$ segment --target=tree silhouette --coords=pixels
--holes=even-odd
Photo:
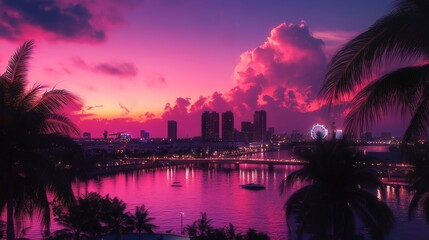
[[[134,231],[133,220],[131,216],[128,212],[125,212],[126,208],[126,203],[116,197],[112,199],[107,194],[102,202],[102,209],[101,213],[102,217],[102,221],[105,225],[107,232],[115,234],[117,239],[120,239],[120,236],[124,233],[128,233]]]
[[[191,239],[198,240],[208,239],[207,237],[212,233],[213,229],[212,224],[211,226],[212,219],[208,219],[206,213],[201,213],[201,218],[195,221],[191,225],[187,225],[186,229]]]
[[[106,229],[102,222],[104,204],[103,203],[104,199],[97,193],[90,193],[85,197],[79,197],[76,203],[68,207],[56,202],[55,203],[53,209],[55,220],[56,221],[65,228],[55,231],[53,235],[57,237],[66,236],[72,236],[73,239],[80,239],[98,236],[106,232]]]
[[[75,204],[68,207],[60,204],[54,204],[53,208],[55,219],[60,225],[65,227],[54,232],[54,238],[60,239],[63,237],[70,237],[74,239],[97,238],[104,234],[115,234],[116,238],[120,239],[122,234],[129,233],[136,229],[139,233],[143,231],[151,232],[157,226],[150,223],[153,219],[148,217],[148,210],[144,208],[144,205],[136,208],[136,214],[132,215],[126,211],[126,203],[116,197],[111,199],[109,195],[103,197],[96,193],[92,192],[85,197],[79,197]]]
[[[357,152],[350,149],[344,141],[338,141],[326,142],[318,141],[315,151],[306,153],[301,158],[307,162],[302,168],[288,175],[281,185],[281,191],[298,181],[303,181],[309,184],[293,193],[285,204],[286,217],[288,222],[295,226],[291,233],[296,235],[298,240],[308,236],[314,239],[331,239],[335,240],[346,239],[358,239],[360,234],[357,227],[360,223],[368,230],[368,234],[374,239],[383,239],[392,227],[394,220],[393,214],[386,204],[378,199],[365,189],[373,189],[382,185],[375,170],[358,164],[361,158]]]
[[[141,239],[141,233],[144,231],[148,233],[153,233],[153,230],[159,228],[159,227],[151,223],[155,218],[151,217],[148,217],[148,209],[145,208],[145,205],[140,205],[142,206],[137,206],[134,215],[131,216],[133,223],[133,224],[135,228],[139,234],[139,240]]]
[[[375,80],[365,86],[366,80],[372,80],[374,68],[378,68],[384,63],[386,59],[400,61],[424,58],[423,62],[427,62],[429,50],[429,33],[427,24],[429,19],[429,2],[422,0],[400,0],[391,12],[378,20],[366,31],[360,34],[349,42],[335,54],[330,63],[320,95],[332,103],[343,101],[357,90],[362,89],[351,101],[351,111],[347,114],[345,133],[353,134],[371,125],[393,110],[400,110],[403,115],[410,115],[411,119],[403,136],[405,141],[409,141],[414,137],[429,132],[429,83],[428,79],[429,69],[429,64],[399,68]]]
[[[6,209],[7,214],[7,239],[15,239],[14,219],[18,219],[25,215],[32,217],[34,213],[38,213],[45,228],[50,228],[50,211],[47,194],[51,194],[58,201],[68,205],[74,198],[70,185],[62,171],[63,167],[46,150],[47,145],[53,148],[55,144],[67,142],[69,136],[73,134],[78,135],[77,127],[65,116],[59,113],[65,106],[79,103],[78,97],[64,90],[53,89],[46,92],[44,85],[36,84],[29,88],[27,79],[28,63],[34,45],[33,41],[28,41],[21,46],[10,59],[6,71],[0,77],[0,190],[0,210]],[[58,142],[51,141],[54,135]]]

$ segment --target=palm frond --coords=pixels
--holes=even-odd
[[[13,88],[15,91],[23,93],[25,91],[25,87],[27,83],[26,75],[28,70],[28,62],[30,59],[31,55],[34,45],[34,41],[30,40],[25,42],[21,47],[19,47],[9,61],[6,71],[3,76],[6,80],[14,86]]]
[[[413,219],[417,211],[420,202],[428,196],[429,192],[429,187],[428,189],[429,183],[429,178],[426,177],[426,178],[418,180],[413,184],[412,188],[416,190],[410,202],[408,209],[408,216],[409,220]]]
[[[428,133],[429,131],[429,121],[428,123],[429,115],[429,87],[426,87],[425,92],[420,103],[414,113],[411,119],[405,132],[403,137],[404,141],[408,142],[409,141],[414,137],[419,136],[421,136]]]
[[[34,85],[23,97],[20,101],[20,103],[19,105],[27,107],[25,108],[27,109],[31,109],[35,104],[39,96],[41,90],[45,88],[45,86],[40,84],[34,84]]]
[[[398,0],[396,4],[396,9],[406,11],[413,11],[418,12],[418,13],[427,15],[429,12],[429,5],[427,1],[415,0]]]
[[[80,100],[78,97],[71,93],[65,90],[59,89],[56,89],[45,92],[42,96],[34,105],[31,110],[42,113],[55,113],[60,110],[64,107],[68,105],[79,104]]]
[[[412,113],[416,109],[424,88],[428,81],[429,71],[429,64],[418,67],[408,67],[399,69],[383,76],[379,79],[368,85],[355,96],[351,103],[351,109],[346,118],[346,126],[345,130],[346,134],[354,134],[358,131],[362,131],[366,127],[370,127],[376,122],[382,119],[382,117],[392,109],[398,109],[404,114]]]
[[[49,114],[48,116],[47,114],[45,121],[43,122],[42,129],[41,128],[42,133],[49,133],[64,134],[68,136],[79,136],[80,133],[78,127],[67,117],[62,115],[56,114]]]
[[[429,38],[429,33],[421,30],[429,27],[426,17],[410,11],[394,11],[380,19],[366,31],[354,38],[341,49],[337,53],[330,62],[323,86],[320,92],[320,96],[327,100],[331,104],[337,102],[341,102],[346,95],[355,91],[357,87],[361,86],[364,80],[372,78],[374,68],[378,68],[385,59],[393,59],[403,61],[422,57],[426,57],[429,52],[427,45]]]
[[[392,211],[384,202],[380,201],[374,196],[370,193],[362,190],[360,191],[356,191],[355,194],[354,201],[351,202],[356,213],[368,228],[369,232],[373,239],[383,239],[388,234],[394,223],[395,219]]]

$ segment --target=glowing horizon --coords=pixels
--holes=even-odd
[[[30,66],[29,76],[31,83],[42,83],[50,87],[67,89],[82,98],[82,106],[73,107],[72,118],[83,132],[91,132],[93,137],[101,137],[104,130],[129,132],[136,137],[142,129],[151,132],[151,137],[165,137],[167,133],[167,120],[177,120],[179,137],[199,136],[201,112],[205,110],[223,111],[232,110],[235,116],[235,128],[240,129],[240,121],[251,121],[254,110],[265,109],[268,115],[268,127],[274,127],[277,132],[290,132],[295,129],[305,131],[316,121],[327,125],[334,119],[341,123],[341,113],[331,117],[324,106],[316,97],[329,59],[338,48],[357,33],[366,29],[379,17],[389,11],[390,1],[350,3],[339,3],[333,0],[322,3],[315,1],[303,3],[229,1],[209,2],[192,0],[169,3],[161,1],[72,1],[46,2],[37,0],[30,2],[3,1],[0,6],[5,17],[0,22],[5,30],[0,33],[0,68],[4,68],[16,48],[26,40],[35,39],[36,46]],[[366,11],[369,4],[374,11]]]

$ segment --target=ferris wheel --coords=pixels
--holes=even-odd
[[[328,134],[328,130],[327,129],[324,125],[316,124],[311,128],[310,132],[311,136],[313,139],[317,139],[318,137],[319,136],[323,138],[326,138]]]

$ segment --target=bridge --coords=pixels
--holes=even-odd
[[[123,160],[128,161],[132,161],[136,162],[143,161],[151,161],[157,164],[163,163],[180,165],[183,164],[207,164],[211,163],[228,164],[254,164],[277,165],[303,165],[307,162],[305,161],[293,158],[287,159],[270,159],[230,157],[210,158],[157,158],[128,158]],[[384,169],[403,170],[411,170],[415,167],[413,165],[404,163],[387,163],[375,162],[371,163],[365,162],[359,162],[359,164],[368,166],[380,170]]]
[[[268,170],[273,170],[275,165],[294,165],[301,166],[307,162],[305,161],[293,158],[289,159],[270,159],[248,158],[226,157],[220,158],[127,158],[126,161],[134,161],[134,163],[141,161],[150,161],[159,166],[172,165],[197,164],[197,165],[218,164],[222,165],[225,164],[234,164],[238,168],[240,164],[259,164],[268,165]],[[380,174],[382,182],[387,185],[396,186],[408,186],[409,182],[405,179],[408,172],[414,169],[413,165],[402,163],[387,163],[375,162],[371,163],[365,162],[361,162],[360,164],[375,168]]]
[[[156,159],[155,161],[167,163],[182,164],[204,164],[208,163],[229,164],[254,164],[277,165],[303,165],[307,162],[301,160],[293,159],[266,159],[244,158],[239,158],[234,157],[230,158],[194,158],[190,159],[184,158],[176,158],[160,159]]]

